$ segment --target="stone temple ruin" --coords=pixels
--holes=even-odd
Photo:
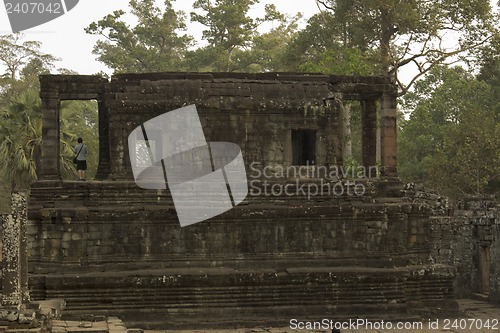
[[[127,324],[143,327],[198,327],[251,326],[257,322],[286,326],[291,318],[334,318],[339,320],[362,316],[381,319],[400,318],[431,309],[455,309],[454,297],[472,292],[488,292],[491,301],[500,302],[500,270],[495,264],[500,257],[498,242],[500,210],[491,198],[469,198],[457,209],[450,209],[443,198],[411,188],[404,188],[397,177],[396,138],[396,87],[384,78],[277,73],[254,74],[214,73],[116,74],[110,81],[97,76],[51,75],[41,76],[41,96],[43,104],[43,167],[41,179],[33,184],[28,207],[29,286],[31,299],[63,298],[66,302],[65,316],[69,318],[88,313],[121,317]],[[126,138],[136,127],[161,114],[191,104],[196,104],[207,141],[235,142],[241,148],[252,189],[244,202],[227,212],[204,222],[180,228],[169,190],[144,190],[135,185]],[[96,179],[88,182],[61,181],[59,163],[59,107],[61,100],[90,100],[98,100],[99,122],[99,163]],[[342,165],[343,133],[341,105],[346,100],[360,101],[362,108],[362,163],[366,170],[378,165],[380,171],[366,177],[328,173],[319,175],[315,170],[334,170]],[[331,192],[332,186],[347,187],[350,181],[363,189],[362,193]],[[298,170],[302,168],[311,172],[282,175],[279,170]]]

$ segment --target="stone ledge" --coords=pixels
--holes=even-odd
[[[276,318],[315,316],[331,312],[340,317],[350,317],[362,313],[379,318],[408,316],[408,304],[417,304],[425,306],[427,300],[432,300],[432,305],[449,304],[452,300],[453,269],[443,265],[422,265],[394,268],[348,267],[293,267],[283,270],[264,269],[250,270],[219,269],[209,268],[173,269],[55,275],[47,275],[44,287],[48,295],[62,297],[68,301],[68,307],[64,315],[69,319],[76,319],[84,313],[119,316],[128,324],[145,328],[162,328],[189,325],[213,327],[226,324],[230,326],[236,322],[249,323],[257,317],[276,324]]]

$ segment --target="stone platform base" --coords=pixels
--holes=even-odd
[[[138,329],[127,329],[124,324],[119,318],[113,317],[98,319],[91,316],[84,320],[74,321],[56,320],[52,321],[50,329],[51,333],[143,333],[143,331]]]
[[[17,330],[39,329],[46,323],[52,320],[61,318],[61,314],[66,304],[64,300],[60,299],[47,299],[49,300],[34,301],[16,306],[0,306],[0,333],[6,330],[10,330],[19,329]]]
[[[447,266],[429,265],[397,268],[341,267],[313,267],[291,268],[278,271],[270,269],[256,270],[237,270],[226,268],[201,268],[171,269],[31,276],[32,296],[64,298],[68,304],[63,316],[68,319],[78,319],[82,314],[91,313],[97,315],[116,316],[122,318],[127,325],[150,329],[155,328],[185,328],[254,326],[257,320],[264,325],[285,326],[291,318],[313,319],[320,318],[333,318],[337,319],[359,317],[397,320],[411,317],[411,305],[425,306],[425,302],[432,302],[433,306],[455,306],[452,297],[453,269]]]

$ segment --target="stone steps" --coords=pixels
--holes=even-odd
[[[336,267],[311,267],[291,268],[284,271],[264,270],[243,270],[207,268],[149,270],[118,272],[103,272],[44,276],[45,294],[49,297],[64,298],[68,304],[64,314],[65,318],[72,319],[86,313],[118,316],[128,323],[141,323],[144,328],[160,328],[169,322],[169,327],[182,327],[186,324],[213,326],[215,320],[230,323],[250,321],[255,317],[268,323],[283,324],[284,318],[311,318],[323,316],[329,313],[346,318],[359,315],[383,318],[408,316],[408,300],[430,300],[434,302],[448,302],[450,298],[446,291],[451,289],[452,282],[445,267],[411,267],[404,268]],[[419,270],[426,273],[417,282],[409,280],[416,275],[411,270]],[[418,283],[420,293],[413,289]]]
[[[109,202],[117,205],[121,203],[132,204],[148,203],[153,204],[171,204],[172,200],[169,191],[163,190],[145,190],[140,188],[132,181],[122,181],[118,182],[108,181],[91,181],[87,182],[69,181],[63,181],[60,187],[43,187],[43,183],[38,183],[33,186],[30,204],[30,208],[45,207],[50,207],[51,203],[55,203],[55,207],[82,205],[104,205]],[[313,202],[332,202],[359,200],[364,200],[374,197],[394,197],[394,193],[398,192],[401,186],[401,182],[379,182],[368,179],[355,180],[357,184],[363,185],[365,192],[361,195],[355,195],[352,189],[350,195],[347,190],[332,189],[328,190],[328,186],[317,179],[297,180],[278,179],[270,181],[266,184],[255,184],[249,188],[249,194],[245,200],[246,204],[265,201],[270,203],[284,201],[288,204],[295,202],[301,202],[305,200]],[[278,189],[287,187],[287,192],[292,194],[272,192],[272,188]],[[251,195],[252,188],[259,189],[261,195]],[[308,192],[308,186],[313,187]],[[333,185],[338,182],[329,182]]]
[[[487,293],[471,293],[470,298],[474,300],[486,302],[489,302],[489,294]]]

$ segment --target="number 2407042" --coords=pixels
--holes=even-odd
[[[62,8],[61,3],[57,2],[51,3],[25,2],[20,2],[16,3],[6,2],[5,5],[8,15],[13,13],[18,14],[42,14],[46,13],[59,14],[64,13]]]

